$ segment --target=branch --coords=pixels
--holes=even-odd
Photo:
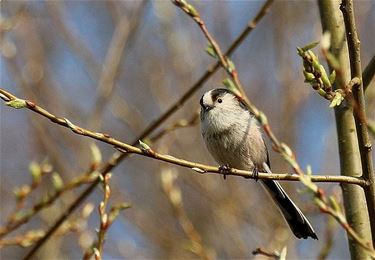
[[[162,129],[157,133],[148,139],[146,139],[147,143],[152,143],[157,140],[158,140],[167,134],[181,128],[192,127],[198,124],[199,120],[199,110],[198,110],[194,113],[193,113],[189,119],[182,119],[178,120]]]
[[[321,248],[317,257],[318,260],[323,260],[327,259],[329,254],[331,253],[332,249],[334,246],[334,237],[337,226],[335,221],[331,218],[328,218],[326,223],[325,234],[325,235],[322,248]]]
[[[87,203],[83,208],[79,215],[72,220],[65,223],[61,226],[56,234],[58,236],[63,236],[70,232],[82,232],[85,226],[90,215],[94,207],[91,203]],[[0,249],[7,246],[12,246],[29,247],[45,235],[45,231],[40,229],[30,230],[22,234],[16,236],[12,238],[4,239],[0,239]]]
[[[368,251],[373,256],[375,256],[375,250],[369,245],[356,233],[353,230],[348,224],[340,209],[325,196],[323,191],[312,182],[310,174],[306,175],[301,168],[296,160],[295,156],[291,149],[286,144],[279,141],[274,134],[268,122],[266,115],[254,106],[243,93],[243,89],[238,77],[238,74],[232,61],[231,61],[226,57],[221,57],[221,52],[218,45],[210,35],[206,33],[204,24],[195,8],[184,0],[171,0],[180,8],[197,22],[213,49],[208,51],[211,56],[214,51],[222,67],[226,70],[230,77],[234,82],[229,81],[228,87],[235,91],[239,98],[242,98],[248,108],[254,115],[261,125],[270,139],[274,146],[274,150],[282,155],[287,162],[292,166],[294,170],[299,176],[301,182],[307,187],[309,192],[313,194],[315,203],[317,204],[321,211],[334,217],[347,232],[357,243]]]
[[[375,139],[375,120],[368,119],[370,120],[367,121],[367,125],[368,129]]]
[[[100,72],[99,64],[96,60],[93,54],[90,50],[85,44],[83,40],[79,36],[79,34],[74,32],[73,28],[70,28],[67,22],[71,19],[71,17],[67,17],[65,13],[64,1],[46,1],[46,5],[47,11],[54,27],[58,31],[56,32],[68,46],[82,61],[86,69],[92,80],[96,80]]]
[[[199,78],[197,82],[188,89],[172,106],[157,119],[150,124],[135,140],[132,144],[136,145],[138,141],[144,139],[182,106],[196,91],[200,89],[203,85],[218,69],[220,64],[217,61],[214,65],[210,66],[208,70]],[[67,209],[55,222],[46,233],[46,235],[38,241],[25,258],[26,259],[30,259],[58,228],[78,207],[91,193],[99,183],[100,178],[96,178],[98,179],[94,182],[80,194],[76,200],[71,203]],[[250,21],[239,36],[239,37],[235,39],[225,54],[229,57],[238,47],[243,41],[253,30],[261,19],[267,14],[272,2],[273,1],[267,1],[260,9],[254,19]],[[114,153],[112,156],[102,168],[100,172],[103,175],[117,166],[122,160],[126,158],[128,154],[122,153]]]
[[[116,80],[118,77],[120,67],[126,57],[123,57],[126,49],[130,44],[137,31],[140,26],[143,17],[147,9],[148,1],[142,0],[142,1],[137,9],[130,19],[125,15],[119,18],[114,31],[113,32],[111,41],[108,48],[100,74],[97,90],[99,94],[94,104],[94,108],[88,120],[88,125],[98,129],[101,125],[104,110],[106,106],[110,101],[116,87]]]
[[[111,173],[107,173],[103,178],[103,199],[100,203],[98,208],[100,221],[100,225],[97,233],[98,239],[88,249],[84,254],[83,259],[91,259],[91,256],[94,255],[96,260],[100,260],[103,259],[103,248],[106,237],[108,230],[121,211],[122,211],[132,206],[127,203],[120,203],[112,207],[110,211],[106,212],[107,205],[111,194],[111,189],[109,183],[111,177]]]
[[[356,107],[354,115],[357,132],[357,136],[361,159],[362,171],[362,177],[372,184],[364,189],[370,221],[373,245],[375,246],[375,176],[373,167],[372,150],[372,146],[367,127],[366,111],[365,107],[364,90],[363,85],[361,84],[352,90]],[[352,78],[357,77],[361,80],[362,74],[360,56],[360,42],[355,24],[354,9],[352,0],[343,0],[340,6],[341,11],[342,11],[345,24],[350,61],[351,75]]]
[[[44,196],[37,202],[28,209],[15,212],[12,216],[3,227],[0,227],[0,238],[5,236],[27,222],[42,210],[51,205],[64,194],[68,191],[81,186],[86,183],[90,183],[98,177],[92,173],[97,169],[93,168],[90,171],[73,179],[73,180],[66,184],[50,193],[46,196]]]
[[[176,174],[169,169],[163,169],[161,173],[161,184],[163,191],[168,198],[173,210],[175,216],[184,232],[191,242],[190,251],[194,253],[198,258],[206,260],[214,259],[213,255],[217,255],[210,249],[205,247],[203,241],[202,237],[188,216],[185,209],[182,198],[182,193],[180,188],[175,182]]]
[[[58,117],[52,114],[43,108],[28,100],[20,99],[6,91],[0,88],[0,97],[10,106],[15,106],[18,108],[27,108],[51,120],[52,122],[70,129],[76,134],[92,138],[105,143],[112,145],[124,154],[132,153],[177,165],[191,169],[200,174],[209,173],[214,173],[224,175],[242,176],[240,177],[255,179],[255,178],[271,180],[285,180],[296,181],[300,180],[300,176],[296,174],[259,173],[257,177],[252,171],[241,170],[232,168],[224,172],[217,167],[189,161],[171,156],[158,153],[150,148],[148,145],[140,141],[141,145],[141,148],[122,142],[110,136],[111,135],[91,131],[82,127],[73,124],[67,119]],[[362,186],[366,186],[368,185],[364,180],[355,177],[339,176],[311,176],[311,181],[320,182],[335,182],[355,184]]]
[[[271,252],[269,252],[261,248],[256,248],[256,249],[252,251],[252,253],[254,256],[257,255],[262,255],[272,259],[279,260],[284,260],[286,256],[286,247],[284,247],[281,252],[281,253],[277,251]]]
[[[20,99],[0,88],[0,98],[7,102],[7,105],[17,108],[27,108],[49,119],[53,122],[60,125],[71,129],[74,133],[85,136],[113,145],[125,154],[134,153],[173,164],[190,168],[196,172],[203,174],[204,173],[217,173],[225,176],[228,175],[241,176],[246,178],[259,179],[268,179],[279,180],[291,178],[290,180],[300,180],[308,187],[315,190],[314,191],[320,203],[320,209],[336,218],[346,229],[349,234],[362,246],[371,251],[371,246],[368,246],[350,227],[347,223],[345,218],[336,210],[328,206],[326,199],[321,191],[316,186],[312,186],[310,182],[313,181],[319,181],[323,179],[328,180],[340,180],[339,182],[351,183],[352,184],[367,185],[363,180],[354,177],[338,176],[314,176],[301,174],[299,175],[286,175],[263,173],[259,173],[256,175],[252,172],[232,168],[224,173],[217,167],[209,166],[202,164],[188,161],[167,155],[159,154],[142,142],[140,148],[121,142],[116,139],[111,137],[107,134],[100,133],[96,133],[73,124],[69,120],[55,116],[46,110],[38,106],[34,103],[30,101]],[[30,258],[35,250],[32,250],[25,258]],[[84,194],[78,198],[80,200],[85,198],[86,194]],[[73,209],[78,205],[74,205],[68,209]],[[93,186],[88,187],[93,189],[96,187],[92,185]],[[348,178],[351,178],[350,182],[348,182]],[[96,185],[97,181],[94,182]],[[91,194],[91,189],[89,191]]]
[[[363,84],[364,91],[366,91],[367,87],[371,84],[370,83],[374,76],[375,72],[375,55],[374,55],[364,70],[362,74]]]

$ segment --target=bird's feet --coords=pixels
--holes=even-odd
[[[219,166],[219,170],[222,175],[223,173],[223,177],[225,181],[226,179],[226,175],[230,173],[231,169],[228,164],[223,165]]]
[[[259,177],[259,170],[257,166],[255,166],[252,173],[252,176],[256,182],[258,181]]]

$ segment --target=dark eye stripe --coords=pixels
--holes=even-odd
[[[215,102],[218,98],[223,96],[228,93],[230,93],[230,91],[226,89],[220,88],[221,89],[216,89],[211,92],[211,97],[213,102]]]

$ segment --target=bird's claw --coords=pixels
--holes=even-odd
[[[230,173],[231,169],[228,164],[223,165],[219,166],[219,170],[221,174],[222,172],[224,180],[226,180],[226,175]]]
[[[259,177],[259,170],[257,166],[255,166],[252,173],[252,176],[256,182],[258,181]]]

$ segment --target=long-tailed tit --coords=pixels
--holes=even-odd
[[[200,116],[201,120],[201,129],[203,138],[209,151],[221,167],[225,166],[252,171],[269,171],[269,164],[268,152],[256,119],[243,102],[243,101],[227,89],[214,89],[205,93],[200,100],[201,110]],[[289,197],[277,181],[267,180],[262,180],[262,184],[270,194],[296,237],[306,239],[310,237],[314,239],[318,239],[312,227],[307,219],[300,210]]]

